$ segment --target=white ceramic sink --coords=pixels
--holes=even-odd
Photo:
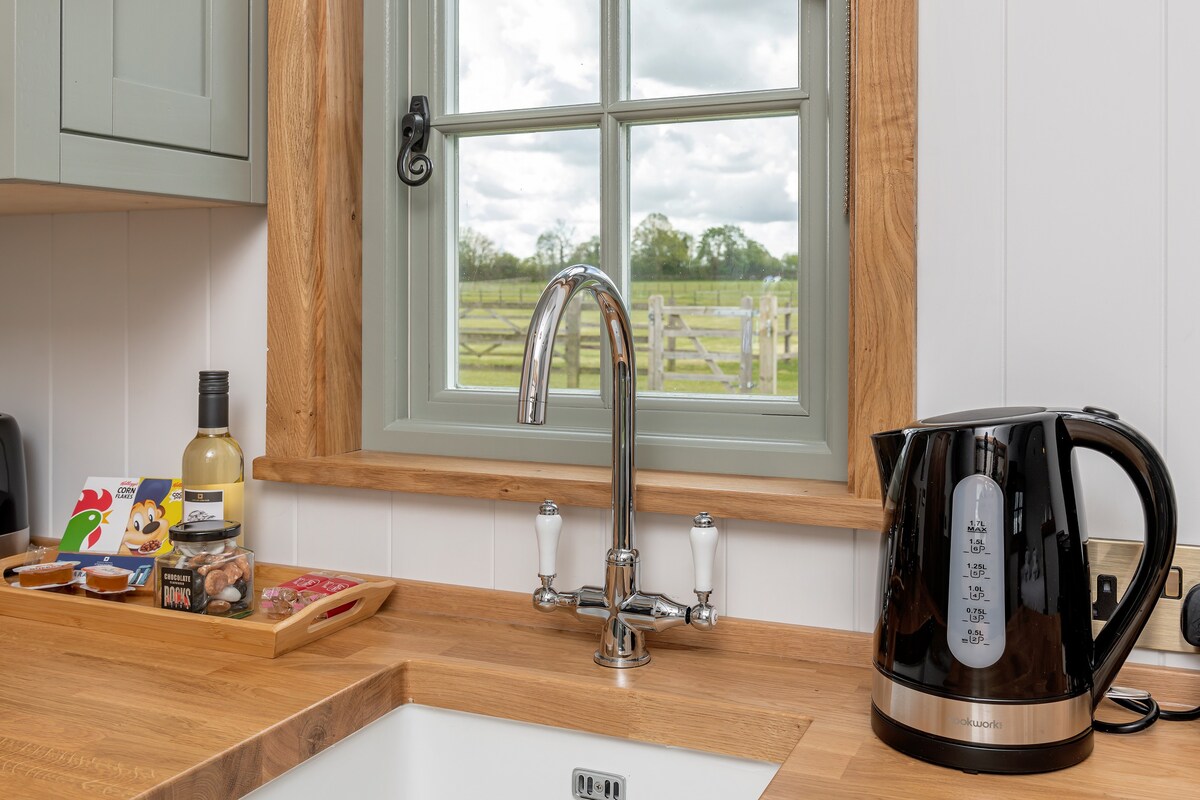
[[[775,764],[411,704],[398,708],[248,795],[253,800],[293,800],[299,797],[399,798],[416,800],[574,800],[572,771],[578,768],[623,776],[626,784],[619,800],[757,800],[780,766]]]

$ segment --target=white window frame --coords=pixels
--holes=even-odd
[[[806,405],[767,398],[722,399],[643,394],[638,397],[638,459],[645,468],[846,480],[848,304],[847,225],[841,209],[843,173],[840,146],[844,138],[844,73],[829,67],[824,47],[845,38],[827,32],[845,29],[844,7],[818,0],[799,0],[801,25],[800,89],[652,100],[613,100],[624,77],[611,69],[602,73],[602,104],[542,110],[516,124],[514,112],[445,115],[446,54],[427,33],[443,15],[452,19],[452,0],[392,1],[366,5],[364,57],[363,446],[375,450],[606,465],[610,458],[610,413],[595,392],[554,390],[544,428],[517,425],[515,391],[446,389],[453,367],[447,327],[456,317],[447,281],[453,280],[456,207],[445,185],[455,177],[444,134],[601,124],[605,158],[602,185],[601,268],[619,280],[628,266],[628,188],[612,170],[622,162],[627,144],[620,125],[628,121],[698,119],[797,112],[801,146],[800,338],[800,394]],[[429,94],[435,129],[430,150],[436,177],[425,186],[409,190],[394,173],[401,118],[412,94]],[[622,1],[602,0],[602,47],[611,63],[624,63],[615,31],[625,24]]]

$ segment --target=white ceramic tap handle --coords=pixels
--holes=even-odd
[[[551,501],[547,499],[541,506],[535,520],[535,529],[537,540],[539,556],[539,576],[554,576],[556,572],[556,562],[558,542],[562,526],[562,518],[559,514],[557,506]]]
[[[690,537],[694,566],[695,592],[700,593],[712,592],[713,570],[718,538],[718,532],[712,517],[705,511],[693,519]]]

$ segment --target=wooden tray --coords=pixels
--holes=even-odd
[[[270,658],[274,658],[369,617],[376,613],[395,586],[394,581],[383,579],[371,580],[317,601],[291,617],[281,620],[272,620],[258,610],[258,597],[252,615],[240,620],[154,608],[152,593],[139,591],[130,594],[124,603],[90,599],[82,594],[63,594],[10,587],[7,579],[0,582],[0,615],[80,628],[102,630],[117,634]],[[256,595],[265,587],[276,585],[312,570],[295,567],[258,563],[255,568]],[[329,618],[315,619],[326,611],[353,602],[354,608]],[[0,560],[0,570],[25,562],[22,557]]]

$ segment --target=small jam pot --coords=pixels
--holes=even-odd
[[[94,590],[85,584],[84,589],[85,596],[92,599],[114,602],[125,602],[128,593],[124,591],[104,591]]]
[[[194,613],[203,613],[223,616],[237,614],[250,608],[253,597],[254,552],[235,544],[240,532],[239,523],[219,520],[180,523],[171,527],[169,535],[173,550],[155,559],[156,584],[155,595],[157,607]]]
[[[19,567],[14,569],[18,576],[20,586],[27,588],[54,587],[70,584],[74,578],[74,569],[81,563],[77,561],[56,561]]]
[[[81,570],[85,579],[85,588],[97,592],[123,592],[128,588],[131,570],[107,564],[100,564],[86,567]]]

